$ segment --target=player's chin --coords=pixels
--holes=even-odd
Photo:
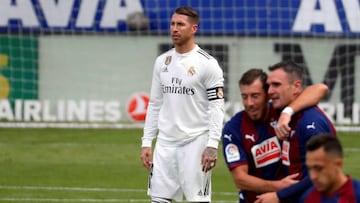
[[[249,116],[251,120],[252,120],[256,121],[261,119],[261,114],[260,113],[256,111],[257,112],[252,112],[248,113]]]
[[[172,40],[173,44],[177,44],[181,43],[181,38],[177,36],[172,36]]]
[[[313,184],[316,189],[321,192],[327,191],[326,190],[326,189],[322,184],[316,183],[314,182]]]
[[[281,104],[279,99],[272,99],[272,104],[274,108],[279,109],[281,108]]]

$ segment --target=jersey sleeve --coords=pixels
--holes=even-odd
[[[336,132],[334,127],[330,120],[325,116],[323,112],[317,108],[312,108],[312,109],[304,111],[304,115],[302,120],[298,123],[297,129],[302,138],[306,140],[305,141],[304,143],[314,135],[318,135],[324,133],[331,133],[336,136]]]
[[[312,201],[311,197],[311,193],[312,195],[315,189],[314,186],[312,186],[309,188],[300,196],[299,201],[300,202],[307,203],[316,202],[316,198],[315,200],[313,199]]]
[[[300,124],[301,126],[300,130],[302,131],[302,134],[306,135],[308,139],[309,138],[313,135],[315,135],[323,133],[331,133],[335,135],[336,135],[336,132],[334,127],[330,120],[326,117],[326,115],[317,107],[315,107],[311,109],[304,112],[304,118]]]
[[[354,188],[355,194],[354,193],[356,200],[360,202],[360,181],[358,180],[352,179],[352,183]]]
[[[247,155],[243,146],[242,137],[240,130],[240,121],[239,123],[240,115],[238,114],[226,123],[222,132],[222,143],[223,147],[222,148],[225,161],[229,169],[231,170],[235,168],[240,165],[248,163],[247,162]]]
[[[153,71],[151,88],[150,93],[150,98],[147,110],[145,122],[143,132],[142,143],[142,147],[150,147],[152,146],[152,142],[155,137],[158,130],[158,122],[159,112],[163,101],[162,88],[160,80],[160,69],[159,71],[160,63],[160,57],[158,57],[155,62]]]
[[[208,61],[206,72],[207,73],[205,78],[204,79],[204,83],[206,88],[209,89],[216,87],[223,87],[224,83],[223,72],[216,59],[212,58]]]
[[[218,148],[218,144],[220,140],[221,134],[224,118],[224,101],[223,84],[224,80],[223,76],[223,72],[218,63],[215,59],[210,59],[208,66],[208,70],[204,82],[206,88],[209,101],[209,109],[210,113],[209,122],[209,140],[207,146],[211,147]]]
[[[300,197],[308,188],[312,186],[312,183],[308,175],[299,182],[295,184],[280,190],[276,192],[277,195],[280,200],[292,199],[296,199]]]
[[[330,121],[317,107],[313,107],[303,111],[303,116],[301,120],[297,125],[296,129],[298,132],[300,141],[299,143],[302,153],[303,159],[305,161],[305,151],[306,151],[305,147],[306,143],[312,136],[316,136],[323,133],[335,133],[333,125]],[[307,190],[312,184],[307,172],[303,171],[304,176],[299,183],[295,184],[291,186],[278,191],[277,196],[282,200],[290,198],[296,198]],[[307,170],[304,161],[303,161],[302,165],[303,170]]]

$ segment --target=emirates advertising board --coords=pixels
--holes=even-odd
[[[142,123],[146,115],[154,58],[163,51],[163,47],[171,46],[170,38],[166,35],[156,36],[141,36],[123,35],[119,36],[63,35],[39,35],[35,38],[29,38],[19,35],[11,35],[4,33],[0,41],[0,120],[5,121],[89,123]],[[325,82],[329,85],[330,91],[328,95],[319,105],[336,124],[359,124],[359,108],[360,96],[356,90],[359,86],[359,65],[360,41],[358,37],[360,32],[359,24],[354,21],[360,14],[358,1],[322,1],[304,0],[295,2],[291,5],[257,3],[249,8],[249,14],[257,16],[258,8],[281,8],[289,5],[289,24],[283,25],[281,34],[261,22],[267,22],[268,18],[259,18],[259,24],[254,30],[251,24],[242,26],[249,27],[248,32],[243,33],[244,29],[237,29],[231,26],[223,28],[214,26],[209,22],[204,23],[201,36],[196,41],[218,59],[225,73],[226,120],[242,108],[237,82],[243,72],[250,68],[256,67],[266,69],[269,65],[285,59],[292,59],[304,65],[306,72],[305,84]],[[35,0],[31,1],[0,1],[1,7],[20,12],[0,12],[0,30],[10,30],[16,33],[19,28],[29,32],[46,31],[53,29],[71,30],[75,33],[90,30],[94,32],[126,32],[126,15],[138,11],[148,14],[151,24],[150,31],[167,33],[167,28],[158,25],[158,18],[151,18],[151,5],[160,7],[165,6],[138,1],[121,1],[127,3],[118,8],[124,15],[112,15],[111,8],[118,1],[94,1],[90,4],[85,1],[50,1]],[[22,44],[19,49],[29,53],[9,51],[10,43]],[[77,9],[81,13],[74,14],[75,8],[90,8],[99,12],[94,16],[89,10]],[[55,10],[67,9],[69,15],[62,16],[63,11],[57,13],[45,11],[46,9]],[[222,36],[206,36],[211,32],[227,32]],[[202,8],[214,6],[210,4],[198,9],[203,13],[214,11]],[[99,19],[103,24],[90,23],[90,19]],[[176,7],[174,1],[166,6]],[[326,19],[320,16],[331,16],[331,21]],[[25,19],[26,13],[34,17]],[[304,18],[305,13],[311,17]]]

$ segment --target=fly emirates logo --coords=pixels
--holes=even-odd
[[[179,94],[190,95],[194,95],[195,93],[195,89],[193,88],[187,87],[182,85],[182,79],[180,78],[172,77],[171,80],[171,85],[164,85],[162,86],[164,95],[165,94]]]
[[[254,159],[255,165],[258,168],[263,167],[267,165],[269,165],[278,161],[281,159],[281,146],[277,138],[276,137],[272,137],[272,138],[267,139],[259,144],[256,145],[251,148],[251,152]]]

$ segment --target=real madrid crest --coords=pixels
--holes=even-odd
[[[167,56],[165,60],[165,65],[169,65],[171,63],[172,57],[173,56]]]
[[[219,89],[218,87],[217,96],[219,98],[224,98],[223,88],[221,86]]]
[[[191,76],[195,74],[195,70],[194,66],[191,66],[188,70],[188,74],[191,75]]]

